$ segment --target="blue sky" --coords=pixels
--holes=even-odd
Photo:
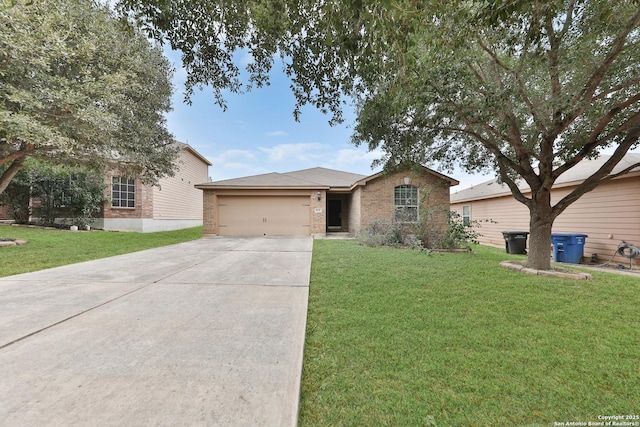
[[[271,85],[242,94],[226,93],[227,110],[223,111],[216,103],[211,90],[196,91],[189,106],[183,102],[185,73],[181,66],[179,54],[168,51],[167,55],[175,68],[174,83],[173,111],[167,115],[168,128],[178,140],[189,144],[213,163],[209,170],[209,176],[213,181],[272,172],[286,172],[315,167],[322,167],[366,175],[370,175],[381,170],[371,168],[372,161],[383,156],[380,151],[369,152],[366,146],[357,147],[350,142],[351,127],[354,117],[353,111],[345,112],[345,123],[333,127],[328,124],[330,117],[311,106],[305,106],[299,123],[292,118],[295,102],[288,79],[281,71],[281,67],[276,63],[271,76]],[[471,175],[456,170],[452,172],[440,171],[459,181],[461,185],[451,188],[454,192],[491,179],[491,176]],[[424,165],[436,169],[438,165]]]

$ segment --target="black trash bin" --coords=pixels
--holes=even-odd
[[[526,254],[526,247],[527,237],[530,232],[522,231],[503,231],[502,233],[505,240],[505,248],[507,253],[512,254]]]

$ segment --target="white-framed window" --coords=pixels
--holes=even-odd
[[[135,208],[135,179],[117,176],[112,177],[111,198],[111,206],[117,208]]]
[[[395,187],[394,201],[395,211],[395,220],[398,222],[418,222],[418,188],[410,185],[403,185]]]
[[[463,225],[468,226],[472,225],[471,224],[471,206],[469,205],[463,205],[462,209],[462,213]]]

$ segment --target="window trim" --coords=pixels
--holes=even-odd
[[[462,217],[463,225],[466,226],[470,226],[471,224],[471,205],[463,205],[462,208]],[[465,210],[467,211],[465,214]]]
[[[402,184],[394,187],[394,221],[402,223],[415,223],[419,222],[420,215],[419,208],[419,188],[415,186],[406,184]],[[415,217],[408,221],[398,218],[398,214],[400,211],[407,212],[415,211]],[[415,192],[415,201],[413,198],[414,194],[406,194],[407,189],[411,191],[411,193]],[[409,203],[402,204],[398,204],[399,199]],[[404,189],[405,194],[401,194]],[[401,192],[399,196],[397,191]]]
[[[131,178],[122,176],[117,176],[113,175],[111,181],[111,209],[136,209],[136,193],[137,191],[135,178]],[[131,195],[131,198],[127,197],[123,199],[121,195],[124,192],[127,196]],[[121,194],[117,198],[113,196],[116,191]],[[133,204],[133,206],[128,206],[130,200]],[[133,186],[133,191],[130,191],[129,186]],[[126,188],[123,192],[122,188],[123,184]],[[123,201],[128,205],[122,206]],[[113,188],[118,185],[117,191]]]

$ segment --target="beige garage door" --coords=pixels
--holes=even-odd
[[[218,234],[227,236],[242,235],[248,236],[263,235],[310,235],[310,200],[308,196],[218,196]]]

